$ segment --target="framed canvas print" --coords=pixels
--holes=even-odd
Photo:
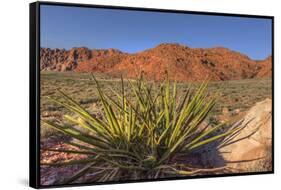
[[[35,188],[135,182],[261,174],[274,173],[273,153],[273,106],[274,18],[270,16],[185,11],[93,5],[43,2],[30,3],[30,186]]]

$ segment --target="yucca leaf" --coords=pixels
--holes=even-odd
[[[89,136],[85,134],[81,134],[81,133],[75,130],[67,128],[64,128],[56,124],[52,123],[52,124],[48,122],[44,121],[43,120],[43,124],[45,124],[47,126],[55,129],[72,137],[78,140],[88,144],[94,146],[102,148],[108,148],[108,146],[107,145],[102,143],[99,139],[93,137],[89,138]]]
[[[92,116],[87,114],[86,112],[82,110],[65,103],[59,101],[51,97],[49,97],[49,99],[58,104],[75,113],[78,114],[94,126],[98,127],[100,131],[103,131],[109,135],[110,135],[110,131],[109,131],[104,123],[100,120]]]
[[[85,174],[86,174],[91,167],[97,163],[95,162],[94,162],[87,164],[87,165],[73,175],[67,179],[63,181],[65,182],[62,183],[67,184],[71,183],[78,179]]]
[[[234,129],[229,131],[218,135],[216,135],[205,140],[199,142],[195,144],[188,148],[188,150],[191,150],[200,146],[213,142],[221,138],[229,135],[236,132],[236,131],[240,129],[238,128],[239,129]]]
[[[218,125],[217,126],[212,128],[213,129],[210,129],[205,132],[204,132],[189,143],[184,147],[187,148],[198,142],[198,141],[202,139],[213,132],[222,127],[226,124],[224,123]]]
[[[40,149],[44,151],[59,152],[65,153],[78,154],[82,154],[91,155],[95,155],[95,153],[91,151],[87,151],[71,150],[57,149],[47,148],[43,148],[45,149]]]
[[[61,162],[51,163],[47,163],[41,162],[40,165],[45,166],[51,166],[55,167],[64,166],[74,165],[85,164],[95,162],[93,161],[97,160],[97,158],[89,158],[85,159],[79,160],[74,160]]]

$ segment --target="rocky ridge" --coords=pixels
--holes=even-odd
[[[151,80],[161,80],[166,76],[165,73],[169,73],[169,78],[173,80],[184,81],[197,81],[206,79],[223,81],[228,80],[246,79],[258,77],[270,77],[272,74],[272,60],[271,56],[263,60],[256,61],[251,59],[247,56],[238,52],[223,47],[209,48],[191,48],[179,44],[165,43],[147,50],[132,54],[124,53],[116,49],[89,49],[85,47],[73,48],[69,50],[57,49],[41,48],[40,55],[40,65],[41,71],[57,71],[62,72],[66,71],[83,72],[96,72],[107,73],[116,76],[122,75],[128,78],[136,78],[142,75]]]

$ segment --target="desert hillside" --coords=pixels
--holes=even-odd
[[[241,53],[233,51],[229,49],[221,47],[213,48],[190,48],[179,44],[165,43],[150,49],[133,54],[124,53],[115,49],[89,49],[84,47],[78,48],[73,48],[69,50],[57,49],[41,48],[40,57],[41,71],[52,71],[97,72],[106,73],[115,76],[122,74],[128,78],[136,78],[143,74],[149,79],[154,80],[162,80],[168,70],[170,79],[175,79],[179,81],[196,81],[203,80],[207,78],[213,80],[227,80],[246,79],[258,77],[266,77],[271,76],[272,70],[272,60],[271,56],[264,60],[256,61]]]
[[[268,56],[265,60],[259,61],[258,60],[258,65],[260,66],[259,73],[258,71],[257,76],[261,77],[272,76],[272,56]]]

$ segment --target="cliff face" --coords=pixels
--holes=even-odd
[[[136,78],[143,74],[147,78],[153,80],[162,80],[168,71],[170,79],[175,79],[179,81],[195,81],[207,79],[214,80],[225,80],[244,79],[258,77],[266,77],[271,76],[272,64],[271,56],[262,61],[258,61],[252,60],[248,57],[240,53],[222,47],[202,49],[203,48],[191,48],[177,44],[160,44],[154,48],[133,54],[127,54],[115,49],[95,49],[91,50],[85,47],[79,48],[73,48],[67,51],[63,49],[57,49],[41,48],[40,57],[41,70],[57,71],[92,72],[101,72],[113,75],[118,75],[122,74],[126,77],[131,78]]]

